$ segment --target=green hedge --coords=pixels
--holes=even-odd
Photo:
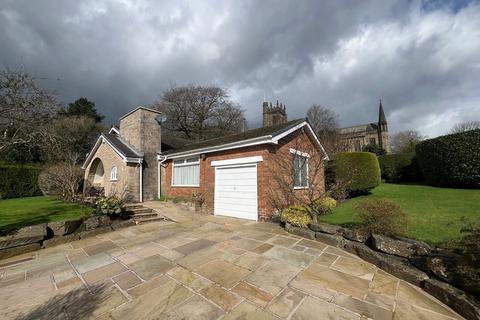
[[[350,153],[339,153],[333,156],[335,180],[348,182],[348,190],[350,194],[366,193],[380,184],[381,178],[379,163],[375,154],[367,152],[352,152]]]
[[[424,176],[428,184],[435,186],[465,188],[480,188],[480,129],[443,136],[423,141],[416,146],[416,153]]]
[[[38,184],[38,177],[41,170],[40,166],[30,165],[6,164],[0,163],[0,198],[14,198],[36,196],[42,194]]]
[[[419,166],[417,158],[415,152],[410,153],[392,154],[380,156],[378,158],[380,166],[381,172],[381,177],[387,182],[418,182],[424,180],[423,175]]]

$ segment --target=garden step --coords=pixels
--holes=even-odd
[[[141,224],[151,222],[158,221],[162,221],[166,220],[165,217],[156,215],[158,216],[155,217],[147,218],[136,219],[134,216],[134,219],[137,224]]]
[[[148,213],[137,213],[133,215],[134,220],[135,219],[148,218],[153,217],[157,217],[158,215],[158,214],[154,212],[150,212]]]
[[[153,212],[153,210],[149,208],[141,207],[143,208],[137,208],[133,209],[129,208],[126,208],[126,212],[132,213],[132,214],[149,213]]]

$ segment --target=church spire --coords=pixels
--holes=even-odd
[[[378,124],[381,125],[386,125],[387,123],[385,115],[383,108],[381,99],[380,98],[379,109],[379,117]]]

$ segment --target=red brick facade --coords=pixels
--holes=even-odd
[[[269,220],[272,216],[275,210],[275,206],[272,202],[272,193],[276,194],[281,193],[281,187],[278,182],[280,173],[284,174],[286,179],[290,179],[292,170],[285,166],[293,162],[290,150],[291,148],[297,150],[310,154],[309,163],[319,163],[315,170],[309,169],[309,177],[312,182],[310,190],[295,190],[294,192],[297,196],[293,199],[286,199],[287,203],[297,202],[299,198],[305,196],[309,193],[319,196],[325,191],[324,180],[323,163],[322,159],[324,155],[316,146],[305,132],[300,130],[297,132],[289,135],[280,141],[278,145],[261,145],[205,154],[200,160],[200,187],[178,187],[172,186],[172,160],[165,161],[164,193],[169,196],[177,196],[190,197],[195,193],[201,193],[205,201],[204,205],[209,213],[213,214],[214,206],[215,168],[211,166],[212,161],[232,159],[256,156],[262,156],[263,160],[257,164],[258,220],[262,221]]]

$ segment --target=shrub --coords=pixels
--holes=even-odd
[[[380,156],[378,158],[381,170],[381,177],[387,182],[416,182],[424,180],[422,173],[418,164],[417,158],[414,152],[408,153],[392,154]]]
[[[355,208],[362,222],[363,229],[370,233],[375,233],[393,236],[394,235],[401,235],[405,233],[407,222],[407,217],[398,204],[388,199],[370,199],[358,204]]]
[[[289,223],[294,226],[301,227],[307,227],[309,223],[313,221],[309,210],[305,206],[299,205],[292,205],[284,209],[281,215],[281,222]]]
[[[337,202],[334,198],[330,197],[326,196],[328,197],[323,197],[318,199],[313,202],[312,206],[313,211],[321,215],[333,213],[334,209],[336,208]]]
[[[115,196],[105,196],[107,197],[102,197],[97,200],[96,204],[98,213],[111,216],[122,216],[125,210],[125,206],[124,200],[119,198]]]
[[[83,171],[78,165],[63,162],[46,166],[39,176],[38,183],[42,192],[46,195],[56,195],[61,197],[65,201],[74,202],[77,200],[78,194],[83,178]]]
[[[335,182],[344,182],[347,184],[347,188],[350,195],[363,194],[368,192],[380,184],[380,167],[377,158],[374,154],[367,152],[354,152],[350,153],[339,153],[333,156],[334,165],[333,166],[335,174]]]
[[[0,164],[0,193],[2,198],[12,198],[38,196],[42,194],[38,184],[38,179],[41,169],[39,166],[31,165],[5,164]]]
[[[480,188],[480,129],[448,135],[426,140],[420,143],[416,147],[416,152],[422,172],[428,184],[435,186],[469,188]]]
[[[362,151],[366,152],[370,152],[375,154],[378,156],[384,155],[386,154],[385,150],[376,144],[367,144],[369,145],[365,145],[362,149]]]

